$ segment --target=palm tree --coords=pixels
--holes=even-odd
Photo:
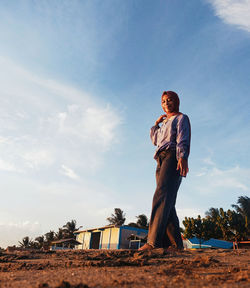
[[[23,238],[22,241],[17,242],[19,243],[19,247],[24,248],[29,248],[33,245],[33,241],[28,237],[30,236],[27,236]]]
[[[230,229],[232,231],[233,235],[232,240],[236,240],[235,241],[247,238],[247,229],[246,229],[244,216],[237,212],[233,210],[229,210],[227,211],[229,223]]]
[[[233,204],[232,207],[235,209],[237,213],[239,213],[243,216],[248,218],[249,220],[250,218],[250,198],[246,196],[240,196],[238,199],[237,204],[240,204],[238,205]]]
[[[250,233],[250,198],[246,196],[240,196],[238,199],[237,203],[238,205],[233,204],[232,206],[236,211],[238,213],[244,218],[245,222],[245,227],[247,231],[248,237]]]
[[[48,245],[49,244],[54,240],[55,240],[55,232],[51,230],[45,234],[45,238]]]
[[[212,238],[220,239],[223,238],[223,234],[220,223],[221,221],[221,217],[220,210],[217,208],[212,207],[207,211],[205,212],[206,218],[206,220],[210,221],[210,228],[208,232],[207,230],[208,235]],[[208,223],[207,221],[206,223]]]
[[[215,222],[217,221],[218,216],[220,216],[219,210],[220,209],[211,207],[208,211],[205,212],[206,217],[210,219]]]
[[[145,214],[141,214],[137,216],[136,215],[137,220],[136,224],[137,224],[139,228],[148,229],[148,227],[149,225],[147,216]]]
[[[107,220],[110,224],[113,224],[119,226],[123,225],[126,219],[125,217],[125,213],[119,208],[115,208],[114,210],[114,214],[111,214],[111,217],[108,217]]]
[[[39,236],[35,238],[36,243],[35,241],[36,245],[37,243],[36,248],[39,249],[43,248],[44,244],[45,241],[44,236]]]
[[[64,231],[64,237],[62,238],[72,238],[76,237],[74,235],[74,231],[79,230],[79,228],[76,228],[76,220],[72,220],[68,222],[64,225],[62,226],[65,228]]]
[[[65,234],[65,229],[61,228],[59,228],[57,233],[55,235],[56,240],[60,240],[64,238]]]
[[[128,226],[136,228],[140,228],[137,223],[131,222],[127,224]]]

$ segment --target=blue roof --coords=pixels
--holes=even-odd
[[[233,243],[231,242],[226,241],[222,240],[218,240],[218,239],[211,238],[211,239],[205,241],[203,240],[202,239],[201,244],[206,245],[208,245],[212,247],[217,248],[229,249],[233,248]],[[188,239],[192,244],[200,244],[200,242],[199,238],[195,237]]]
[[[140,233],[140,232],[148,234],[148,230],[136,227],[125,225],[119,227],[122,229],[136,231]]]

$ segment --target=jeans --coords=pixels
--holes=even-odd
[[[177,194],[181,181],[181,177],[178,170],[176,170],[177,166],[176,151],[172,150],[168,150],[160,152],[157,159],[156,180],[157,187],[153,198],[152,209],[149,227],[148,238],[148,243],[154,247],[162,247],[166,248],[171,245],[179,249],[183,249],[183,244],[180,232],[179,225],[179,221],[176,212],[175,206]]]

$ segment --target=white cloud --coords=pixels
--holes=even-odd
[[[0,159],[0,170],[7,171],[20,172],[20,170],[13,164],[3,160],[4,159]]]
[[[1,223],[0,221],[0,235],[2,236],[0,239],[0,247],[5,248],[8,246],[14,245],[18,245],[18,241],[22,241],[23,237],[28,236],[33,239],[43,233],[42,232],[42,231],[40,223],[36,221],[34,222],[28,221],[30,220],[24,220],[26,221],[18,222],[13,222]]]
[[[206,175],[206,172],[197,172],[199,173],[195,173],[197,174],[194,176],[199,177]]]
[[[237,0],[239,1],[231,0],[208,0],[209,3],[211,3],[215,11],[215,14],[222,19],[225,23],[235,25],[241,29],[250,32],[250,0]]]
[[[0,137],[0,144],[3,143],[8,143],[9,141],[7,137]]]
[[[227,169],[219,169],[216,164],[212,165],[208,162],[209,166],[207,167],[203,167],[200,172],[195,173],[197,180],[195,186],[196,190],[204,194],[210,194],[223,193],[226,191],[232,191],[245,192],[250,190],[250,170],[241,168],[237,166]]]
[[[32,223],[31,221],[27,220],[20,222],[12,222],[6,223],[8,224],[2,223],[0,221],[0,226],[4,226],[12,228],[22,228],[20,229],[27,227],[28,227],[28,229],[32,231],[37,229],[37,226],[41,225],[37,222],[38,221]]]
[[[210,165],[214,165],[216,164],[212,161],[211,157],[207,157],[203,159],[203,162],[206,164]]]
[[[22,155],[22,157],[25,161],[27,166],[30,168],[38,168],[41,166],[48,166],[52,165],[54,161],[52,153],[50,153],[50,151],[43,149],[35,149],[37,150],[29,151],[28,151]]]
[[[209,176],[212,180],[213,186],[234,189],[239,189],[244,191],[248,191],[249,189],[248,185],[244,183],[244,181],[248,176],[250,180],[250,170],[241,169],[239,166],[237,166],[230,169],[225,170],[221,170],[215,167],[210,171],[209,172]]]
[[[62,166],[69,167],[73,171],[95,169],[101,165],[104,152],[108,150],[117,142],[121,120],[120,113],[102,99],[98,99],[71,86],[63,84],[57,81],[40,77],[18,66],[9,60],[0,57],[0,79],[1,91],[0,98],[1,102],[0,111],[0,169],[7,171],[22,171],[28,173],[33,170],[38,171],[46,167],[46,173],[51,174],[56,178],[56,173]],[[71,178],[83,173],[71,173],[64,169],[64,175]]]
[[[61,172],[64,176],[65,175],[70,178],[75,180],[76,178],[77,180],[78,176],[73,170],[69,168],[64,165],[63,164],[61,168],[62,168]]]
[[[120,118],[110,105],[107,105],[103,107],[94,106],[86,107],[79,105],[74,104],[67,107],[66,111],[60,112],[49,118],[47,124],[49,122],[50,128],[54,128],[56,133],[60,136],[61,135],[72,139],[75,138],[82,142],[86,143],[90,143],[93,145],[97,145],[99,149],[104,150],[109,149],[111,143],[117,142],[115,135],[116,127],[120,124],[121,120]]]

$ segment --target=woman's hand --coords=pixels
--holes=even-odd
[[[178,161],[177,168],[177,170],[179,170],[181,176],[186,177],[186,176],[189,171],[188,165],[188,161],[186,159],[182,158],[181,157]]]
[[[163,120],[167,118],[167,115],[165,114],[163,115],[162,115],[156,120],[155,125],[157,125],[162,122],[163,122]]]

